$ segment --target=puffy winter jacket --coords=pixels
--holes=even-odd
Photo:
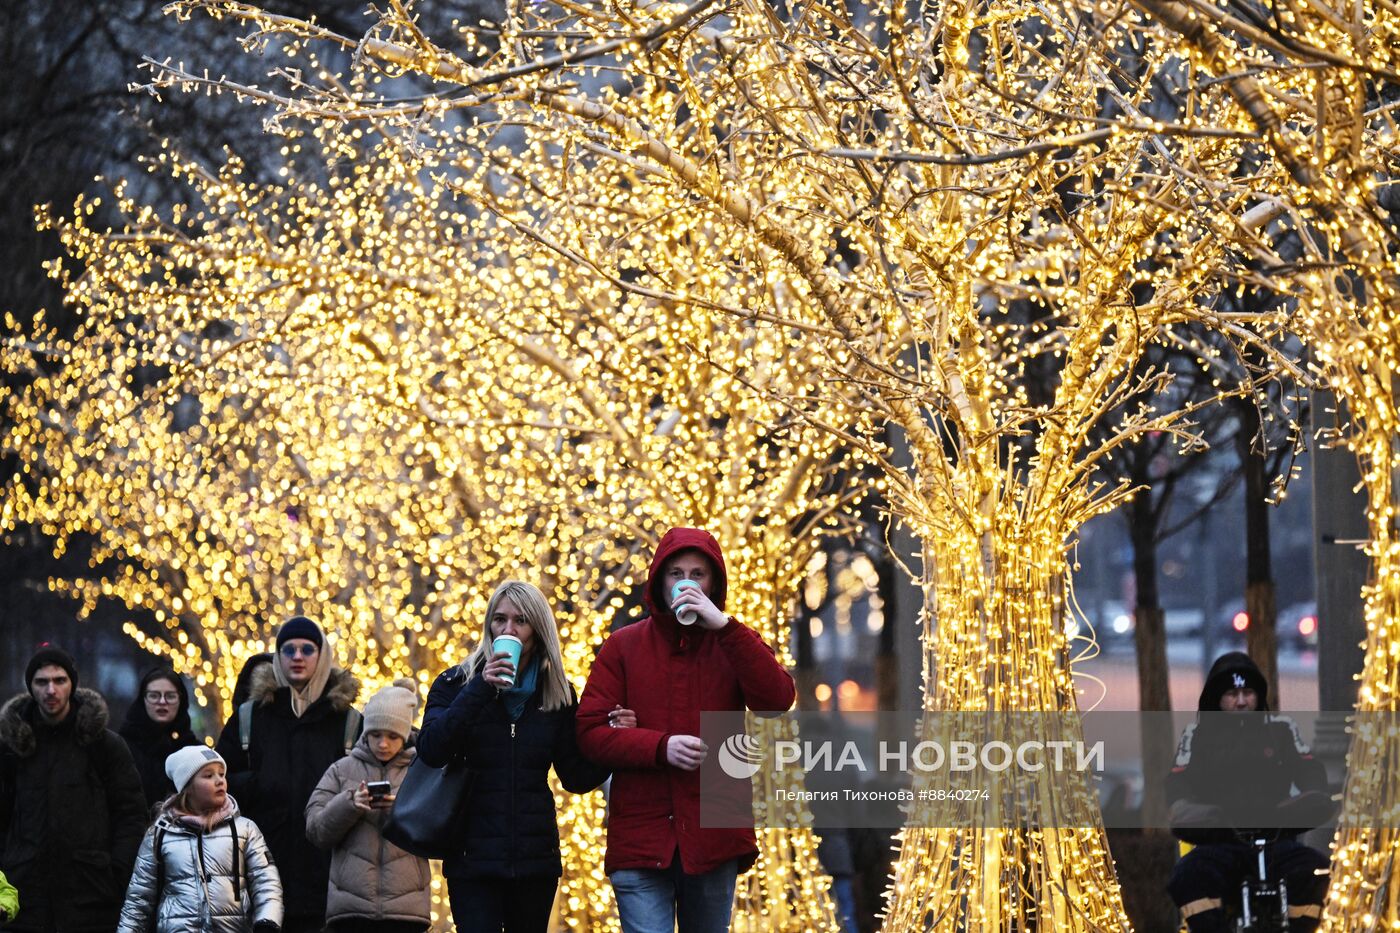
[[[757,855],[752,827],[701,828],[700,821],[700,770],[688,771],[666,764],[666,744],[671,735],[699,735],[701,711],[781,712],[790,708],[795,698],[794,682],[759,635],[733,618],[720,630],[681,626],[670,609],[661,570],[669,558],[684,550],[697,549],[713,563],[716,573],[710,599],[723,610],[728,584],[723,557],[716,539],[700,529],[677,528],[664,535],[651,564],[643,597],[650,616],[616,631],[604,642],[592,667],[577,715],[579,746],[587,756],[613,769],[609,806],[606,870],[668,867],[678,849],[685,873],[703,874],[736,857],[746,869]],[[607,717],[616,704],[636,711],[637,728],[610,729]]]
[[[144,837],[122,911],[117,933],[243,933],[259,922],[281,925],[283,918],[282,883],[258,825],[238,813],[237,805],[230,796],[227,811],[213,828],[196,827],[166,809]]]
[[[8,931],[62,930],[66,933],[109,933],[113,928],[148,817],[138,773],[123,739],[107,729],[108,707],[98,693],[81,687],[74,692],[72,712],[57,726],[44,725],[29,694],[16,695],[0,712],[0,867],[23,896],[23,911],[2,928]]]
[[[609,771],[585,759],[577,747],[574,723],[576,704],[548,712],[541,709],[542,681],[514,723],[494,687],[486,684],[479,673],[468,679],[459,665],[438,676],[429,692],[417,753],[429,766],[440,767],[453,759],[464,760],[472,771],[466,806],[467,818],[459,852],[444,861],[444,874],[449,878],[515,877],[558,877],[562,874],[554,796],[547,780],[551,765],[565,789],[576,794],[590,791],[604,783]]]
[[[331,857],[308,841],[303,820],[308,799],[329,766],[344,756],[347,714],[360,688],[352,674],[338,669],[332,673],[322,696],[298,717],[293,714],[288,687],[278,687],[272,664],[260,666],[253,675],[250,698],[253,702],[250,744],[246,754],[241,747],[239,728],[240,709],[227,721],[216,748],[227,762],[229,791],[264,833],[282,877],[287,919],[313,923],[324,919]]]
[[[305,816],[307,837],[320,848],[332,850],[327,912],[327,921],[352,918],[431,923],[430,872],[427,861],[386,842],[380,834],[386,811],[361,812],[351,800],[361,782],[389,781],[396,792],[417,751],[408,745],[389,763],[381,763],[370,750],[363,735],[350,753],[328,768],[307,804]]]
[[[19,908],[18,892],[8,881],[2,872],[0,872],[0,922],[15,916]]]

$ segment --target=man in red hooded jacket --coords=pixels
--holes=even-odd
[[[795,684],[770,647],[751,629],[724,613],[728,581],[723,556],[715,537],[697,528],[675,528],[664,536],[651,563],[643,598],[649,617],[614,632],[602,646],[591,670],[577,714],[578,745],[586,755],[613,769],[605,866],[615,892],[624,933],[689,933],[728,931],[737,874],[752,865],[757,853],[753,828],[701,828],[699,768],[709,750],[699,737],[701,712],[751,710],[775,715],[790,708],[795,698]],[[619,707],[636,711],[636,728],[614,728],[609,716]],[[672,588],[683,579],[699,585],[683,589],[673,602]],[[694,624],[682,625],[677,613],[684,619],[694,614]]]

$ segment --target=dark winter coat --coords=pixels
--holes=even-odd
[[[0,869],[23,895],[23,911],[3,929],[17,931],[56,929],[68,933],[109,933],[116,925],[121,903],[147,820],[140,779],[124,741],[108,728],[108,706],[95,690],[75,689],[70,714],[55,728],[43,723],[29,694],[13,697],[0,711]]]
[[[169,755],[180,748],[202,743],[193,733],[190,717],[188,692],[183,679],[167,669],[155,668],[144,675],[138,688],[136,700],[130,707],[118,732],[125,741],[140,775],[148,811],[171,795],[175,790],[165,772],[165,761]],[[166,679],[175,683],[180,697],[177,714],[171,723],[161,724],[152,720],[147,712],[144,695],[150,682],[157,679]]]
[[[1187,823],[1211,823],[1206,828],[1176,832],[1196,844],[1233,838],[1232,828],[1270,828],[1289,825],[1287,815],[1278,813],[1279,806],[1291,798],[1294,786],[1301,792],[1327,790],[1325,766],[1314,758],[1292,718],[1269,712],[1268,684],[1254,662],[1244,653],[1230,652],[1218,659],[1209,672],[1198,703],[1198,719],[1183,731],[1166,787],[1168,803],[1174,806],[1174,825],[1185,814]],[[1226,691],[1236,686],[1254,688],[1259,700],[1259,712],[1219,712],[1220,699]]]
[[[795,683],[757,633],[735,620],[717,631],[681,626],[670,609],[661,570],[668,559],[682,550],[695,549],[705,553],[716,569],[710,600],[723,610],[728,580],[719,544],[705,531],[681,528],[664,535],[651,564],[643,597],[650,616],[613,633],[604,643],[592,667],[577,717],[580,749],[591,758],[613,768],[609,807],[606,870],[669,867],[678,848],[684,872],[699,875],[737,857],[742,870],[752,864],[757,851],[753,827],[702,828],[700,824],[700,771],[678,769],[666,763],[666,743],[672,735],[700,735],[702,711],[784,712],[795,700]],[[636,711],[637,728],[609,728],[607,713],[617,705]]]
[[[236,709],[240,707],[248,700],[252,686],[253,675],[261,668],[274,662],[274,655],[268,651],[250,656],[241,667],[236,679],[231,699],[232,708]]]
[[[468,679],[459,666],[440,674],[430,690],[417,746],[419,755],[429,766],[440,767],[453,759],[464,760],[472,773],[460,851],[444,861],[444,874],[449,878],[516,877],[557,877],[562,875],[554,797],[547,779],[552,765],[566,791],[582,794],[601,786],[609,771],[587,760],[578,750],[575,734],[576,702],[556,711],[541,710],[542,683],[513,723],[500,696],[478,673]]]
[[[307,835],[314,844],[333,853],[327,904],[327,921],[354,919],[377,921],[419,922],[426,927],[431,921],[430,869],[427,860],[413,855],[386,841],[381,834],[386,811],[363,812],[354,805],[353,796],[360,784],[388,780],[396,793],[417,750],[408,744],[389,763],[380,762],[368,746],[368,739],[362,736],[350,754],[333,764],[324,774],[306,807]]]
[[[262,665],[253,673],[250,698],[254,703],[248,752],[241,749],[239,723],[242,710],[237,708],[220,736],[216,749],[227,762],[229,793],[238,800],[243,813],[260,826],[281,874],[287,920],[306,921],[324,918],[331,854],[314,846],[306,837],[304,814],[307,801],[328,767],[345,755],[346,718],[359,691],[359,683],[350,672],[334,669],[321,697],[298,718],[292,710],[289,688],[277,686],[273,665]]]

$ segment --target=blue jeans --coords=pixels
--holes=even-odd
[[[843,933],[858,933],[859,929],[856,918],[856,907],[852,876],[848,875],[833,876],[830,892]]]
[[[619,869],[609,876],[615,893],[623,933],[672,933],[679,927],[679,933],[725,933],[729,930],[737,875],[737,859],[731,860],[704,874],[692,875],[683,872],[678,852],[666,869]]]

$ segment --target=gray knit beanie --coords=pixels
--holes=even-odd
[[[417,685],[412,679],[402,678],[376,692],[366,703],[363,713],[363,727],[365,732],[380,730],[393,733],[407,740],[412,730],[418,707]]]

